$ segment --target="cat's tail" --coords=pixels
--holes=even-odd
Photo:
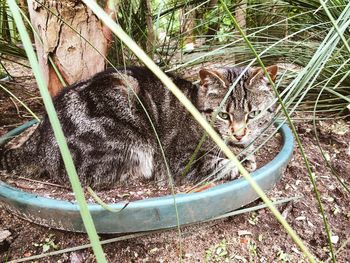
[[[0,170],[11,172],[17,169],[23,165],[23,152],[21,148],[5,149],[7,148],[1,147],[0,148]]]
[[[22,170],[26,171],[25,167],[31,164],[36,165],[38,162],[38,156],[35,154],[36,152],[38,132],[35,132],[38,125],[33,125],[22,133],[21,135],[14,138],[1,147],[0,145],[0,170],[9,172]]]

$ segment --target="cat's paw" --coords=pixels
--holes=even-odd
[[[216,174],[219,179],[230,180],[237,179],[235,178],[239,177],[239,172],[238,168],[234,165],[232,161],[228,159],[223,159],[225,160],[221,160],[221,164],[223,169],[219,169],[222,170]]]
[[[252,172],[256,170],[257,168],[257,164],[255,158],[252,160],[246,160],[243,165],[244,165],[245,169],[249,172]]]
[[[234,166],[230,172],[229,177],[230,175],[229,179],[232,180],[233,180],[239,177],[240,174],[238,169],[235,165],[235,168]]]

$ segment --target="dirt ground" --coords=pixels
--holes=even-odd
[[[135,237],[130,237],[126,240],[111,243],[103,246],[108,262],[180,262],[180,258],[185,262],[306,262],[298,248],[267,208],[258,211],[218,220],[189,226],[181,227],[181,239],[176,229]],[[329,256],[329,251],[322,219],[320,215],[312,185],[299,150],[295,148],[294,155],[285,172],[282,179],[268,195],[271,198],[285,198],[295,196],[302,196],[299,200],[277,207],[289,223],[319,261],[326,262]],[[307,121],[304,115],[296,116],[306,120],[297,122],[297,129],[310,161],[328,220],[335,250],[341,249],[337,253],[337,262],[350,262],[350,241],[342,249],[341,247],[350,236],[350,195],[331,173],[324,160],[317,145],[311,122]],[[4,262],[81,245],[89,243],[86,234],[69,233],[39,226],[16,217],[1,208],[0,213],[0,262]],[[329,162],[345,184],[350,186],[350,125],[348,120],[330,120],[319,122],[317,129],[322,147]],[[29,69],[15,67],[12,72],[16,81],[10,85],[10,90],[40,115],[43,107]],[[0,135],[32,118],[18,102],[11,100],[7,93],[0,89]],[[74,251],[33,261],[34,262],[95,262],[91,248]],[[101,235],[101,241],[117,237],[110,235]],[[260,204],[259,200],[249,206]]]

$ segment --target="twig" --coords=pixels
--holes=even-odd
[[[207,220],[208,221],[224,218],[241,214],[251,212],[265,208],[269,207],[264,203],[263,204],[252,207],[245,208],[233,211],[217,217]],[[283,204],[287,202],[292,202],[300,199],[304,196],[297,196],[293,197],[282,199],[277,200],[273,202],[272,202],[275,206]]]
[[[69,188],[64,186],[52,183],[46,182],[41,181],[28,178],[24,177],[17,177],[20,179],[36,183],[45,184],[43,185],[48,185],[64,189],[69,190],[70,190]]]
[[[67,253],[85,249],[90,248],[91,248],[91,244],[87,244],[85,245],[77,246],[72,248],[68,248],[43,254],[17,259],[7,262],[10,263],[16,263],[23,262],[31,260],[34,260],[50,256],[59,255],[65,253]],[[119,237],[101,241],[100,242],[102,245],[114,242],[121,241],[133,238],[140,237],[147,235],[158,233],[165,231],[166,230],[154,230],[156,231],[151,231],[149,232],[132,234]]]
[[[293,201],[292,201],[288,203],[286,207],[282,213],[282,215],[285,219],[287,218],[290,211],[292,210],[293,206]]]
[[[350,241],[350,237],[349,236],[345,242],[344,240],[344,243],[340,246],[338,250],[336,250],[335,255],[340,254],[338,253],[348,245]],[[324,262],[326,263],[330,261],[331,260],[333,259],[330,257]]]
[[[38,101],[42,102],[42,97],[38,96],[35,97],[27,98],[22,101],[26,101],[27,103],[27,101],[40,100]]]
[[[83,245],[51,252],[18,259],[12,260],[7,263],[16,263],[23,262],[31,260],[36,260],[42,258],[48,257],[49,256],[60,255],[60,254],[72,252],[89,248],[91,248],[91,244]],[[153,234],[160,233],[172,230],[177,227],[172,227],[167,229],[155,230],[145,232],[126,235],[101,241],[99,242],[103,245],[111,243],[129,239],[140,237]],[[244,209],[237,210],[233,212],[228,213],[218,217],[204,221],[205,223],[210,221],[227,217],[257,210],[268,207],[264,204],[253,207]],[[298,196],[289,198],[272,202],[276,205],[291,201],[293,201],[301,198],[301,196]],[[188,226],[200,223],[200,222],[189,224],[185,225]]]
[[[116,213],[121,211],[127,207],[129,203],[128,201],[126,202],[122,208],[118,209],[111,208],[109,205],[102,201],[102,200],[89,186],[87,189],[88,192],[95,201],[106,210],[112,212],[112,213]]]
[[[206,184],[196,187],[198,186],[194,186],[189,189],[184,192],[186,193],[195,193],[204,191],[216,185],[213,183],[204,183]]]
[[[43,187],[37,188],[39,187],[34,187],[23,185],[19,184],[21,183],[14,182],[13,185],[17,188],[24,190],[32,190],[43,189]]]
[[[0,128],[4,129],[9,128],[16,127],[23,124],[23,122],[19,122],[19,123],[10,124],[6,125],[4,125]]]
[[[6,68],[4,64],[2,62],[0,58],[0,64],[10,79],[12,78],[12,76]],[[0,56],[1,59],[3,57],[1,56]]]
[[[17,113],[18,116],[21,117],[19,109],[17,105],[13,99],[14,98],[10,97],[9,98],[12,102],[14,105],[16,109]]]

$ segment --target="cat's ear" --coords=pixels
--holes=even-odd
[[[268,80],[264,73],[264,70],[261,68],[257,68],[256,70],[255,68],[251,74],[251,77],[249,81],[249,84],[250,86],[256,84],[254,83],[265,82],[267,85],[269,82]],[[273,81],[275,81],[277,73],[277,69],[278,69],[276,65],[273,65],[266,68],[266,69],[272,80]]]
[[[212,70],[202,69],[199,71],[200,83],[202,85],[203,85],[207,83],[211,80],[215,80],[220,82],[221,83],[226,87],[230,86],[227,80],[219,71],[215,70]]]

